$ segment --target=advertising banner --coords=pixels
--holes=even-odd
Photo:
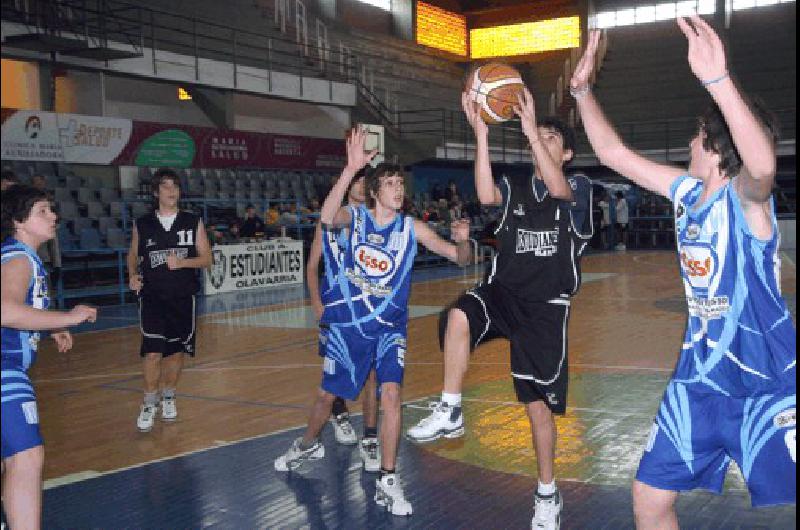
[[[111,164],[119,155],[130,140],[132,128],[132,120],[123,119],[25,110],[11,111],[4,109],[2,116],[2,159],[93,164]]]
[[[302,284],[304,280],[304,261],[301,241],[279,241],[273,240],[256,243],[246,243],[214,246],[212,250],[213,263],[211,269],[204,272],[204,291],[205,295],[256,288]]]

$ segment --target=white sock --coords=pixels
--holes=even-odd
[[[442,402],[443,402],[452,407],[457,407],[461,405],[461,394],[459,393],[457,394],[442,392]]]
[[[556,484],[554,480],[548,484],[543,483],[539,480],[537,491],[539,495],[544,496],[548,496],[553,495],[556,491]]]

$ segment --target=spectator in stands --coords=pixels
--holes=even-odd
[[[241,234],[241,227],[240,222],[237,218],[230,223],[227,231],[223,232],[223,244],[231,244],[240,242]]]
[[[298,219],[297,205],[293,202],[283,206],[284,209],[280,216],[279,223],[282,225],[288,225],[297,224],[299,220]]]
[[[438,206],[436,202],[432,201],[428,203],[423,217],[426,222],[433,223],[438,223],[439,219]]]
[[[265,223],[256,213],[254,205],[250,204],[246,208],[246,214],[241,226],[240,235],[243,238],[252,238],[263,237],[265,233]]]
[[[462,218],[463,208],[463,204],[459,196],[456,193],[449,202],[449,211],[451,219],[458,219]]]
[[[616,250],[626,250],[626,236],[629,218],[629,211],[627,201],[622,191],[617,191],[616,196],[615,212],[616,214],[616,223],[615,227],[619,235]]]
[[[444,226],[448,226],[452,219],[446,198],[439,199],[437,204],[438,222]]]
[[[0,182],[0,191],[4,191],[12,186],[20,183],[19,179],[13,171],[9,170],[2,170],[2,176]]]
[[[448,203],[452,203],[459,194],[456,183],[452,180],[450,180],[447,187],[445,191],[445,198],[447,199]]]
[[[608,250],[611,245],[611,237],[610,198],[608,191],[606,190],[598,203],[598,206],[602,212],[602,216],[600,226],[601,243],[602,243],[603,250]]]
[[[279,206],[275,203],[271,203],[268,208],[265,212],[265,223],[268,225],[278,225],[280,216]]]
[[[47,180],[42,174],[36,174],[31,177],[31,186],[37,189],[42,190],[47,190]]]

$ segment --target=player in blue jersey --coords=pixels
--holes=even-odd
[[[571,80],[571,93],[576,97],[588,139],[601,162],[634,182],[673,201],[677,247],[689,314],[680,358],[654,422],[633,487],[635,520],[639,528],[678,528],[674,504],[678,492],[702,487],[720,493],[729,463],[735,459],[747,483],[754,506],[796,502],[795,412],[796,402],[796,338],[792,319],[779,290],[779,233],[771,196],[776,170],[776,129],[770,116],[760,105],[749,103],[728,74],[723,44],[710,26],[698,16],[677,19],[688,41],[688,63],[714,101],[699,121],[699,131],[691,141],[688,171],[651,162],[625,146],[604,116],[588,85],[600,34],[594,31]]]
[[[317,437],[331,412],[331,405],[336,396],[354,400],[361,390],[370,370],[375,370],[380,391],[380,403],[383,414],[380,427],[381,455],[380,477],[376,482],[375,502],[395,515],[411,515],[412,507],[405,497],[395,469],[401,422],[401,390],[407,346],[406,333],[411,273],[417,242],[433,252],[463,266],[470,262],[469,221],[456,221],[450,226],[454,245],[442,239],[424,222],[400,214],[405,194],[402,168],[389,164],[380,164],[367,177],[365,183],[366,206],[340,207],[350,181],[375,155],[376,151],[364,152],[366,132],[358,127],[347,137],[347,165],[322,206],[321,222],[329,231],[342,231],[337,248],[342,269],[334,278],[325,278],[326,302],[321,321],[320,347],[324,352],[323,376],[304,436],[295,440],[287,452],[275,461],[275,468],[282,471],[294,469],[305,461],[324,457],[324,447]]]
[[[72,336],[64,328],[96,319],[96,309],[80,305],[67,312],[49,310],[46,272],[37,254],[38,247],[55,236],[57,215],[52,211],[48,193],[29,186],[19,184],[3,191],[1,223],[2,239],[1,292],[0,319],[2,323],[2,476],[3,506],[10,527],[14,529],[35,529],[40,527],[41,513],[41,479],[44,456],[35,393],[27,371],[35,361],[41,330],[57,330],[51,334],[59,352],[65,352],[72,348]]]
[[[333,281],[340,271],[340,246],[342,233],[332,232],[317,224],[315,235],[310,248],[306,271],[309,293],[316,318],[320,321],[324,311],[325,302],[323,298],[329,298]],[[364,433],[358,448],[366,471],[375,472],[380,470],[379,443],[377,437],[377,402],[375,373],[373,369],[368,377],[363,394],[363,417]],[[356,434],[349,420],[349,413],[345,400],[338,396],[333,402],[331,423],[333,427],[336,441],[341,444],[348,445],[358,443]],[[351,182],[346,194],[348,204],[355,207],[364,203],[364,174],[362,170]],[[324,274],[326,286],[321,296],[319,284],[319,264],[324,254]]]

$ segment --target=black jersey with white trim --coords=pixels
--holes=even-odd
[[[200,287],[195,268],[185,268],[170,270],[167,266],[167,257],[172,251],[180,258],[197,258],[197,230],[200,217],[187,211],[179,211],[169,230],[165,230],[155,212],[142,216],[136,220],[136,227],[139,239],[138,252],[143,280],[143,294],[155,293],[178,296],[185,296],[197,293]]]
[[[512,177],[504,176],[499,184],[503,197],[503,214],[495,233],[499,246],[499,252],[494,258],[486,279],[489,284],[498,283],[515,296],[526,301],[546,301],[575,294],[580,286],[580,257],[591,235],[591,230],[577,229],[572,210],[579,206],[583,209],[589,207],[583,203],[591,200],[591,187],[588,197],[583,193],[575,194],[574,204],[551,196],[543,182],[531,177]],[[574,182],[585,189],[585,181],[575,178]],[[584,215],[580,222],[582,225],[588,216]]]

